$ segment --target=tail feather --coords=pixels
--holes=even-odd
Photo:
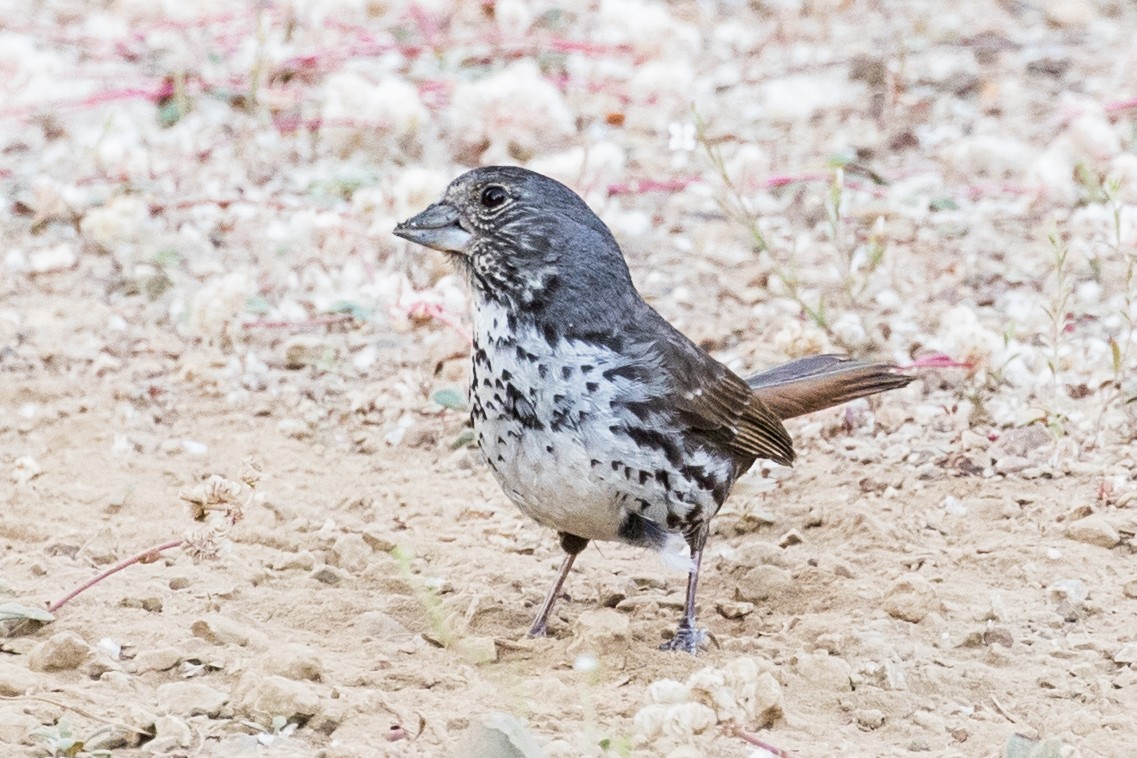
[[[894,364],[861,361],[838,355],[816,355],[789,362],[748,377],[746,381],[761,401],[779,418],[784,420],[838,405],[859,398],[902,387],[912,381],[913,377],[897,373]]]

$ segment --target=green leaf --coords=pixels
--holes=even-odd
[[[1109,342],[1112,356],[1113,370],[1115,374],[1120,374],[1122,369],[1122,356],[1120,347],[1117,341],[1111,338]]]
[[[453,410],[465,410],[466,406],[466,400],[462,393],[457,390],[451,388],[447,388],[436,391],[431,397],[434,402],[445,408]]]

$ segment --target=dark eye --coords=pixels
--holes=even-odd
[[[483,206],[488,209],[495,209],[505,203],[508,198],[508,194],[502,186],[492,185],[483,189],[480,200]]]

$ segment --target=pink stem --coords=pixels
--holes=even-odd
[[[974,368],[974,363],[970,361],[957,361],[944,354],[934,354],[929,356],[925,356],[917,359],[913,363],[897,367],[902,370],[915,369],[950,368],[965,368],[970,369]]]
[[[153,561],[157,558],[158,554],[166,550],[180,546],[184,543],[184,539],[176,539],[147,549],[135,555],[123,560],[74,589],[62,598],[48,605],[47,611],[53,613],[76,596],[110,576],[136,563]]]

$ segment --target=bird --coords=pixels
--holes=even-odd
[[[484,166],[462,173],[446,187],[439,200],[394,228],[397,237],[447,254],[469,283],[473,300],[469,408],[478,448],[508,499],[537,523],[557,532],[564,557],[528,635],[546,636],[551,612],[578,555],[593,541],[612,541],[659,550],[687,566],[685,606],[674,634],[661,648],[696,654],[707,633],[696,626],[696,598],[701,561],[713,516],[721,509],[737,479],[761,459],[791,466],[796,454],[783,421],[859,398],[903,387],[913,379],[893,365],[825,353],[798,359],[742,378],[671,325],[638,293],[616,237],[579,195],[559,181],[519,166]]]

